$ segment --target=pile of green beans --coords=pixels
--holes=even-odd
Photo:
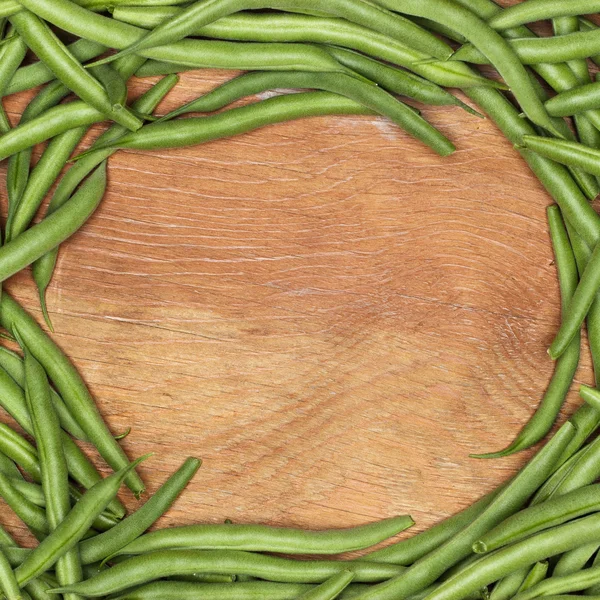
[[[381,115],[406,133],[406,143],[422,143],[443,158],[456,151],[453,142],[427,121],[427,106],[444,106],[491,119],[517,150],[555,202],[546,211],[561,295],[561,323],[548,350],[556,368],[534,414],[506,448],[472,456],[482,458],[502,457],[531,447],[549,434],[573,385],[585,338],[592,354],[596,386],[580,386],[581,406],[511,479],[466,509],[423,532],[365,553],[414,525],[410,516],[400,515],[348,529],[307,531],[254,524],[197,524],[148,531],[182,493],[202,464],[190,456],[137,511],[128,515],[116,495],[124,482],[138,498],[145,488],[136,468],[147,456],[130,462],[102,417],[81,375],[48,333],[11,295],[0,289],[0,325],[22,350],[19,354],[0,346],[0,406],[20,426],[20,431],[0,422],[0,497],[38,540],[36,548],[20,548],[0,522],[0,595],[8,600],[115,598],[119,600],[293,600],[480,600],[600,598],[600,406],[600,218],[590,202],[600,193],[600,81],[593,72],[600,63],[600,29],[588,15],[600,12],[599,0],[525,0],[505,10],[492,0],[253,0],[0,0],[0,160],[7,160],[7,217],[0,246],[0,284],[30,266],[46,324],[53,331],[46,298],[61,245],[91,218],[107,192],[108,159],[117,151],[152,151],[209,143],[286,121],[324,115]],[[229,81],[166,114],[154,113],[185,71],[202,68],[228,69],[236,73]],[[3,96],[36,90],[18,122],[12,125],[1,104]],[[114,472],[104,479],[74,440],[90,442]],[[162,77],[136,101],[128,105],[128,83],[132,77]],[[108,121],[109,127],[86,148],[80,146],[91,126]],[[527,26],[545,20],[552,35],[539,35]],[[32,148],[45,143],[40,160],[32,168]],[[363,550],[360,559],[341,559],[339,553]],[[276,96],[260,101],[257,95],[278,89]],[[497,75],[478,70],[481,64],[492,65]],[[35,218],[51,191],[45,214]]]

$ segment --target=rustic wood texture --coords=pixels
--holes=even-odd
[[[512,147],[488,120],[479,119],[457,108],[423,108],[424,114],[456,143],[458,152],[442,160],[384,119],[373,117],[326,117],[287,124],[195,148],[151,153],[121,152],[110,159],[110,190],[100,209],[83,230],[62,248],[57,272],[48,293],[48,305],[56,330],[55,339],[79,367],[114,432],[133,428],[123,444],[131,457],[155,451],[156,456],[140,468],[151,492],[190,454],[205,460],[201,471],[161,525],[232,520],[314,528],[351,526],[408,511],[421,529],[465,506],[505,479],[527,459],[528,453],[493,462],[470,459],[467,454],[504,448],[536,407],[553,369],[545,351],[558,324],[559,296],[544,210],[551,201]],[[226,72],[187,73],[159,110],[169,110],[230,77]],[[29,273],[21,273],[7,287],[37,318],[42,319]],[[23,543],[31,540],[2,505],[0,518]],[[5,101],[13,120],[30,96],[25,93]],[[592,382],[587,350],[577,381]],[[145,79],[132,86],[134,97],[152,83]],[[578,403],[573,392],[566,414]],[[136,500],[122,494],[131,508]],[[6,165],[0,167],[2,186]]]

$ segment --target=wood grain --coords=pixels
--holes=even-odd
[[[558,324],[558,288],[545,217],[549,199],[512,147],[492,125],[457,108],[423,107],[423,113],[456,143],[459,151],[443,161],[380,117],[313,118],[190,149],[150,153],[120,152],[110,160],[110,189],[99,211],[82,231],[65,245],[47,298],[58,341],[82,372],[114,432],[133,429],[123,444],[130,456],[157,452],[141,469],[151,493],[189,455],[203,457],[202,470],[160,525],[232,520],[314,528],[345,527],[409,511],[422,529],[466,505],[507,478],[527,457],[527,453],[492,462],[469,459],[468,453],[499,449],[508,443],[536,407],[553,369],[545,351]],[[186,73],[160,109],[169,110],[230,77],[226,72]],[[29,273],[21,273],[8,287],[39,319],[40,311]],[[0,519],[25,543],[29,538],[2,506]],[[11,117],[21,112],[28,96],[23,94],[5,101]],[[578,382],[593,381],[586,351]],[[132,94],[139,95],[152,81],[136,81]],[[574,393],[565,411],[570,413],[577,402]]]

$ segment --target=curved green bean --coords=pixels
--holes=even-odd
[[[202,143],[221,138],[235,136],[271,124],[317,115],[330,114],[339,110],[340,96],[326,92],[306,92],[276,97],[207,117],[155,123],[150,124],[139,130],[139,134],[131,135],[127,134],[115,142],[110,142],[100,147],[148,149],[183,147]],[[416,138],[421,140],[441,154],[448,154],[454,148],[452,144],[410,109],[400,105],[394,121],[401,124],[402,128]],[[364,88],[350,91],[354,98],[360,98],[361,104],[370,108],[376,105],[371,94],[379,88],[368,85]],[[338,82],[342,74],[331,74],[333,79],[328,76],[321,79],[318,73],[305,77],[314,84],[317,79],[323,87],[335,87],[328,82],[334,81]]]
[[[182,465],[143,506],[122,521],[108,532],[93,537],[81,543],[80,548],[80,555],[83,564],[89,564],[100,561],[119,552],[122,548],[132,542],[152,525],[159,517],[165,513],[185,487],[191,480],[200,467],[201,461],[194,458],[188,458]]]
[[[26,186],[21,195],[18,204],[13,212],[11,222],[7,223],[5,243],[15,240],[27,229],[48,192],[59,175],[67,160],[80,142],[87,131],[87,126],[71,129],[51,140],[35,167],[32,171]]]
[[[103,163],[89,178],[67,203],[40,222],[7,243],[0,248],[0,281],[4,281],[30,264],[57,246],[78,231],[97,209],[106,191],[106,163]],[[82,416],[79,422],[80,426],[84,428]],[[92,438],[88,430],[88,437]]]
[[[344,589],[346,589],[355,577],[354,573],[350,571],[342,571],[315,588],[310,590],[299,596],[298,600],[333,600],[338,597]]]
[[[8,330],[17,329],[23,340],[37,360],[41,363],[79,424],[113,468],[120,464],[129,464],[124,453],[107,428],[83,380],[71,362],[31,316],[6,292],[0,298],[0,323]],[[139,477],[129,475],[127,482],[134,492],[140,494],[144,487]],[[96,482],[99,475],[92,469],[85,472],[87,482]],[[73,446],[77,448],[73,441],[69,440]],[[21,419],[26,423],[27,419]],[[87,487],[87,483],[81,482]]]
[[[147,584],[125,592],[113,600],[197,600],[200,596],[204,600],[296,600],[303,594],[315,588],[313,584],[280,583],[261,581],[243,582],[232,584],[212,584],[171,581],[160,581]],[[348,598],[345,593],[339,598]],[[352,585],[350,590],[357,587]]]
[[[0,451],[0,471],[2,472],[10,478],[14,480],[18,480],[25,481],[21,473],[13,460],[7,456],[7,455]]]
[[[225,528],[220,525],[203,524],[161,529],[141,536],[120,549],[115,555],[134,555],[170,549],[225,550],[264,551],[291,554],[335,554],[367,548],[383,541],[411,527],[415,522],[408,516],[400,516],[348,529],[319,531],[308,531],[280,528],[258,525],[244,525],[232,524]]]
[[[553,576],[556,577],[566,575],[577,572],[584,568],[589,561],[590,558],[597,552],[600,545],[596,542],[591,542],[593,543],[583,545],[572,550],[568,551],[561,555],[553,570]]]
[[[34,446],[30,444],[27,440],[4,423],[0,423],[0,451],[12,460],[18,465],[37,482],[41,482],[41,472],[37,452]]]
[[[600,83],[599,82],[589,83],[567,91],[561,92],[546,102],[545,105],[549,113],[553,116],[569,116],[600,108]]]
[[[527,590],[533,587],[541,581],[545,579],[549,569],[549,565],[548,561],[542,561],[534,564],[530,570],[519,588],[518,593],[523,593]]]
[[[588,14],[600,11],[600,2],[597,0],[569,0],[569,2],[563,2],[560,0],[526,0],[518,4],[509,7],[489,20],[489,25],[495,29],[506,29],[531,22],[558,17],[567,16],[576,16],[584,14]]]
[[[430,147],[443,157],[451,153],[456,149],[451,142],[408,107],[401,103],[379,87],[354,79],[349,76],[339,73],[276,72],[278,73],[260,72],[243,75],[229,83],[183,107],[183,112],[205,112],[215,110],[214,106],[221,106],[232,101],[231,99],[247,95],[253,95],[277,87],[285,88],[320,89],[347,97],[382,115],[386,116],[401,128]],[[243,121],[246,111],[238,112],[235,118]],[[254,105],[254,109],[265,108],[262,101]],[[185,123],[186,128],[193,129],[194,123]],[[206,123],[205,118],[196,124]],[[155,123],[154,127],[161,127],[160,123]],[[183,114],[177,110],[175,114]],[[253,113],[253,119],[258,117]],[[225,102],[221,99],[226,96]]]
[[[71,592],[91,597],[96,597],[120,592],[131,587],[169,576],[196,573],[246,574],[271,581],[287,583],[321,583],[341,571],[350,570],[354,573],[356,582],[374,582],[386,580],[404,570],[402,566],[362,561],[299,561],[238,551],[167,550],[136,556],[118,564],[79,584],[57,588],[52,592],[59,593]]]
[[[181,10],[148,32],[140,40],[115,54],[94,64],[101,64],[130,53],[134,53],[178,41],[194,33],[199,29],[224,17],[243,10],[272,9],[288,10],[305,9],[307,4],[302,0],[225,0],[195,1],[188,7]],[[422,53],[444,61],[452,55],[452,48],[434,35],[408,19],[374,4],[360,0],[317,0],[311,4],[310,9],[340,17],[393,38]],[[26,4],[32,0],[24,0]]]
[[[58,393],[51,387],[51,394],[55,408],[60,420],[62,428],[75,438],[83,441],[87,441],[85,434],[75,419],[71,414]],[[25,384],[25,373],[23,359],[16,353],[4,347],[0,347],[0,365],[22,389]]]
[[[510,600],[519,590],[530,572],[530,568],[527,567],[519,569],[509,574],[496,583],[489,595],[489,600]]]
[[[40,463],[42,486],[46,501],[45,507],[49,532],[54,531],[67,516],[71,509],[67,464],[63,448],[60,423],[52,401],[49,382],[44,369],[21,342],[17,331],[14,332],[24,350],[25,383],[26,399],[35,435]],[[77,548],[72,548],[59,559],[56,565],[56,571],[59,583],[65,585],[79,582],[83,577],[81,565]],[[73,596],[69,596],[64,600],[79,600]]]
[[[22,597],[19,585],[16,580],[13,570],[6,556],[0,547],[0,589],[8,600],[21,600]]]
[[[513,543],[542,530],[547,529],[592,512],[600,511],[600,484],[587,486],[556,497],[516,513],[483,535],[473,546],[474,553],[486,553],[508,544]]]
[[[141,462],[148,457],[144,456],[99,482],[84,494],[81,499],[68,514],[64,520],[32,551],[21,565],[14,571],[18,582],[22,586],[44,573],[79,542],[89,530],[96,517],[102,512],[117,493],[126,476]]]
[[[10,17],[11,22],[27,45],[50,69],[55,75],[61,81],[84,101],[106,116],[133,131],[142,126],[142,121],[135,116],[125,107],[119,104],[112,104],[104,88],[68,51],[44,21],[32,12],[25,10]]]
[[[0,495],[11,509],[35,536],[39,539],[43,539],[49,532],[45,511],[30,501],[20,492],[15,487],[7,476],[0,472]]]

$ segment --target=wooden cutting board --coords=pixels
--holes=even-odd
[[[380,117],[326,117],[285,124],[195,148],[155,152],[121,152],[110,159],[110,189],[100,209],[83,230],[65,245],[47,298],[57,341],[80,369],[115,434],[133,428],[123,445],[130,456],[157,453],[140,469],[152,493],[189,454],[204,459],[202,470],[160,525],[225,520],[317,528],[350,526],[409,512],[421,529],[465,506],[507,478],[527,459],[528,453],[490,462],[468,458],[468,453],[500,449],[510,441],[538,404],[553,369],[545,351],[558,324],[559,296],[544,210],[551,201],[512,147],[488,120],[479,119],[458,108],[424,107],[423,114],[457,144],[456,154],[443,160]],[[184,75],[159,110],[168,111],[230,77],[226,72],[198,72]],[[38,318],[42,318],[29,272],[19,274],[7,287]],[[2,505],[0,519],[25,543],[32,541]],[[29,96],[24,93],[5,102],[12,119],[21,112]],[[586,352],[577,382],[593,382]],[[135,83],[133,97],[149,87],[150,80]],[[0,166],[3,191],[6,164]],[[137,502],[124,492],[129,507]],[[567,411],[577,404],[573,393]]]

